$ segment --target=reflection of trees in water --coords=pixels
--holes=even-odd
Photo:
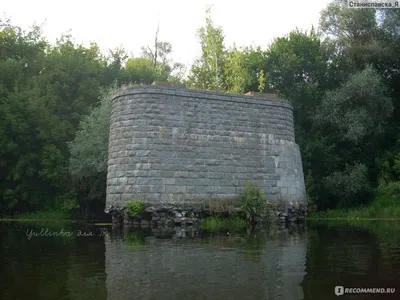
[[[32,228],[38,233],[43,226],[55,231],[70,228],[63,224],[26,224],[16,223],[9,225],[0,224],[0,253],[3,258],[0,263],[0,298],[7,299],[114,299],[216,299],[302,299],[302,291],[298,289],[301,281],[305,299],[337,299],[332,290],[336,284],[351,287],[395,287],[400,289],[400,222],[386,221],[350,224],[309,224],[307,233],[275,229],[238,234],[189,232],[185,235],[165,232],[160,239],[149,232],[123,231],[119,232],[109,231],[110,235],[103,237],[33,237],[30,241],[26,236],[26,230]],[[92,229],[78,226],[69,230],[93,231]],[[376,299],[377,295],[371,295],[370,299]],[[361,299],[369,299],[367,294]]]
[[[73,244],[71,239],[63,239],[59,237],[33,237],[29,241],[26,232],[32,229],[36,232],[40,232],[40,224],[29,224],[13,223],[3,227],[1,232],[0,247],[2,254],[0,278],[0,298],[7,299],[54,299],[66,293],[65,287],[65,283],[67,279],[68,254],[72,249]],[[48,257],[47,253],[50,248],[55,255]],[[54,277],[59,280],[54,282]]]
[[[91,230],[89,228],[63,223],[42,222],[44,223],[17,223],[2,225],[1,231],[0,248],[2,259],[0,263],[0,299],[39,299],[43,300],[66,299],[97,299],[102,300],[106,298],[104,255],[105,250],[104,238],[96,237],[79,237],[75,235],[69,237],[63,236],[52,236],[32,237],[29,241],[26,232],[32,230],[39,233],[42,228],[48,228],[50,232],[60,232],[60,230],[77,233],[78,227],[82,232]]]
[[[400,251],[400,228],[398,224],[385,221],[377,222],[357,222],[356,224],[338,223],[311,224],[308,229],[307,273],[302,284],[304,289],[306,299],[332,299],[336,297],[333,292],[334,286],[339,285],[350,287],[399,287]],[[364,299],[376,299],[376,295],[363,295]]]
[[[83,237],[75,239],[75,246],[69,258],[68,277],[68,287],[70,299],[82,300],[91,299],[107,300],[107,295],[105,281],[106,281],[105,266],[105,259],[104,254],[105,252],[104,237],[93,237],[87,238]],[[90,232],[94,232],[94,229],[86,229]]]

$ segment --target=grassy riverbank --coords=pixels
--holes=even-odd
[[[38,220],[43,221],[66,221],[71,220],[71,218],[69,214],[65,212],[61,211],[35,211],[37,212],[32,212],[20,213],[10,216],[1,216],[0,220],[7,221],[34,221]]]
[[[325,212],[309,212],[307,219],[343,219],[347,220],[366,219],[393,219],[400,220],[400,197],[383,196],[379,196],[372,202],[369,205],[355,208],[347,209],[332,209]]]

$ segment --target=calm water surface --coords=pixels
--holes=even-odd
[[[272,228],[252,233],[212,233],[188,231],[183,234],[178,228],[175,232],[117,231],[105,226],[92,226],[80,224],[28,223],[0,222],[0,250],[1,256],[0,299],[13,300],[70,300],[165,299],[213,299],[217,300],[246,299],[400,299],[400,224],[393,221],[354,223],[310,223],[303,227],[277,230]],[[397,289],[395,294],[366,294],[335,296],[334,287],[339,285],[346,287],[388,287]]]

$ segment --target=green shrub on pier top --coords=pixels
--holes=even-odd
[[[133,200],[127,202],[126,212],[128,216],[133,217],[140,217],[144,213],[145,207],[144,201],[140,200]]]

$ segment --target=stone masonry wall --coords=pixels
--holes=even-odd
[[[208,91],[188,90],[183,88],[156,86],[132,86],[119,90],[114,96],[110,128],[106,211],[123,208],[127,200],[144,200],[154,206],[163,207],[187,206],[194,202],[212,198],[218,199],[235,196],[246,186],[246,181],[252,181],[264,190],[267,200],[272,201],[300,202],[305,200],[305,190],[302,166],[299,148],[295,142],[292,107],[289,103],[274,97],[267,98],[227,94]]]

